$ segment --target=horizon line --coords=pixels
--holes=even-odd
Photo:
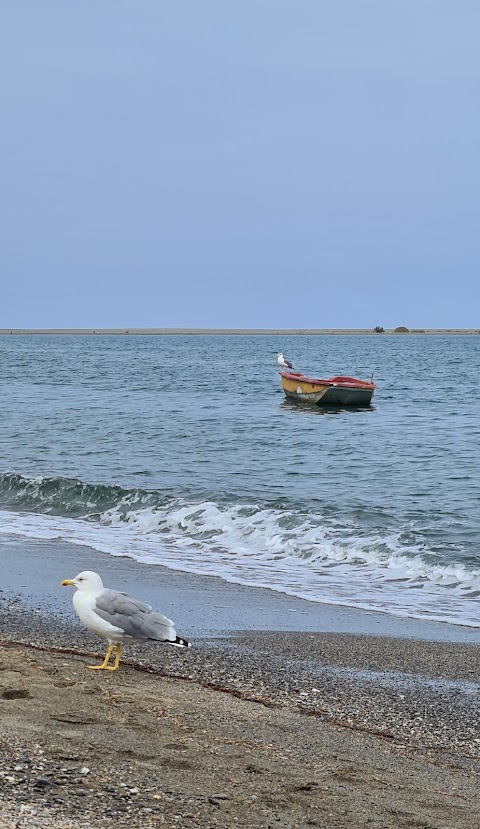
[[[135,336],[148,335],[253,335],[311,336],[332,335],[373,335],[380,336],[384,334],[390,335],[423,334],[429,335],[436,334],[448,334],[471,335],[480,334],[480,329],[470,328],[416,328],[408,329],[403,326],[395,328],[387,328],[380,332],[373,329],[357,328],[241,328],[137,328],[131,327],[107,328],[0,328],[0,335],[131,335]]]

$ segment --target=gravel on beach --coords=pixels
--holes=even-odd
[[[54,617],[50,621],[12,601],[0,603],[0,710],[2,726],[0,741],[0,826],[62,829],[109,826],[216,827],[360,828],[477,829],[480,817],[478,786],[480,745],[479,690],[480,651],[477,646],[334,634],[253,634],[196,642],[190,652],[144,646],[126,649],[126,662],[116,675],[85,671],[85,654],[100,653],[102,646],[79,628]]]

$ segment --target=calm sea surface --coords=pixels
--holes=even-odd
[[[337,603],[426,618],[480,626],[480,336],[134,336],[0,336],[0,534],[30,538],[63,539],[115,555],[124,555],[181,570],[217,575],[229,581],[267,587],[318,602]],[[320,376],[347,374],[368,378],[373,370],[378,387],[371,410],[330,412],[302,410],[285,403],[279,384],[274,352],[282,350],[300,370]]]

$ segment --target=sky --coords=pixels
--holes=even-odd
[[[480,48],[480,3],[476,0],[143,0],[41,0],[21,0],[0,5],[0,327],[363,327],[480,327]]]

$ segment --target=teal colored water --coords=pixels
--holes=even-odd
[[[479,625],[480,563],[478,544],[480,525],[480,395],[479,387],[480,337],[474,336],[210,336],[118,337],[6,336],[0,338],[0,532],[34,538],[62,538],[106,552],[164,564],[172,568],[214,574],[231,581],[268,587],[315,601],[347,604],[400,614]],[[319,376],[345,374],[368,378],[373,370],[378,387],[371,409],[355,411],[302,410],[286,403],[279,387],[275,353],[281,349],[301,371]]]

